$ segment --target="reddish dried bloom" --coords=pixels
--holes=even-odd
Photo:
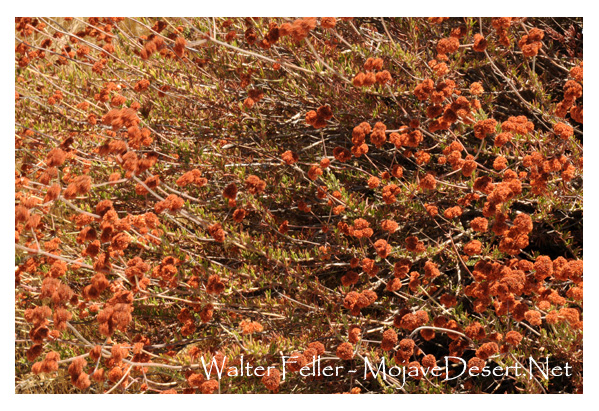
[[[350,343],[354,344],[358,343],[361,337],[361,330],[359,326],[355,325],[350,325],[348,329],[348,338],[350,342]]]
[[[515,133],[523,135],[530,133],[534,130],[534,124],[527,120],[526,116],[519,116],[515,117],[511,115],[506,122],[505,120],[501,125],[502,131]]]
[[[528,310],[524,315],[525,319],[532,325],[540,325],[542,324],[541,317],[541,313],[537,311],[533,310]]]
[[[391,252],[391,247],[387,242],[387,241],[383,239],[378,239],[374,244],[374,246],[378,255],[382,258],[386,258]]]
[[[397,343],[398,341],[398,337],[396,332],[392,329],[387,329],[383,334],[382,344],[381,345],[381,349],[384,351],[388,351],[392,350]]]
[[[379,186],[380,185],[380,181],[377,177],[373,176],[371,176],[368,180],[368,184],[369,188],[375,188]]]
[[[250,322],[250,321],[243,320],[242,322],[241,320],[240,326],[242,330],[242,334],[251,334],[261,332],[263,331],[263,326],[258,322],[254,321]]]
[[[478,52],[484,52],[486,49],[488,44],[486,39],[480,34],[478,33],[474,35],[474,42],[473,49]]]
[[[389,184],[383,188],[382,193],[383,201],[387,204],[391,204],[395,202],[396,200],[396,195],[398,195],[401,191],[400,187],[394,184]]]
[[[506,343],[508,343],[512,345],[517,346],[519,345],[523,337],[518,331],[509,331],[506,335],[505,339]]]
[[[453,53],[457,51],[459,47],[459,42],[458,38],[452,37],[444,38],[438,41],[436,50],[438,54],[437,60],[447,60],[446,54]]]
[[[249,175],[251,176],[248,176],[245,182],[246,186],[246,188],[250,194],[259,194],[263,192],[266,187],[266,183],[258,177],[254,175]]]
[[[365,80],[366,77],[364,73],[360,72],[353,78],[352,82],[355,87],[360,87],[364,86]]]
[[[235,222],[240,223],[242,222],[246,215],[246,211],[243,209],[236,209],[233,213],[233,219]]]
[[[428,215],[429,213],[429,216],[434,217],[437,215],[438,215],[438,207],[432,204],[425,204],[425,208],[427,212]]]
[[[350,151],[341,147],[336,147],[333,151],[334,158],[341,162],[346,162],[350,160],[351,159],[351,155]]]
[[[53,148],[48,154],[46,158],[46,163],[48,167],[51,167],[60,166],[65,162],[66,158],[66,153],[62,150],[59,148]]]
[[[364,81],[364,86],[367,87],[371,86],[376,83],[376,74],[373,72],[368,72],[365,74]]]
[[[220,294],[224,291],[225,287],[224,283],[221,281],[220,277],[216,274],[209,276],[209,278],[206,287],[206,291],[208,294],[212,294],[216,295]]]
[[[212,319],[214,311],[214,308],[212,304],[206,304],[199,313],[201,321],[204,323],[207,323]]]
[[[446,307],[449,308],[455,306],[457,303],[457,299],[455,296],[448,294],[443,294],[439,299],[440,303]]]
[[[497,147],[501,147],[511,141],[513,137],[512,133],[508,132],[503,132],[505,133],[500,133],[496,135],[495,139],[494,144]]]
[[[477,96],[477,95],[481,95],[484,91],[483,87],[482,86],[479,82],[475,82],[471,84],[470,89],[470,93]]]
[[[384,220],[381,224],[382,229],[390,233],[394,233],[398,228],[398,223],[392,220]]]
[[[337,357],[338,357],[343,360],[349,360],[353,359],[354,355],[353,351],[353,347],[350,343],[346,342],[340,344],[337,349],[336,352]]]
[[[418,240],[417,237],[411,236],[412,237],[408,237],[405,239],[406,245],[406,249],[411,252],[421,253],[425,251],[425,248],[424,243]]]
[[[332,17],[323,17],[321,20],[321,26],[324,28],[331,29],[335,27],[336,23],[336,18]]]
[[[486,360],[493,355],[499,352],[499,348],[497,344],[494,342],[489,342],[480,346],[476,351],[476,357],[480,358],[482,360]]]
[[[474,323],[470,325],[465,328],[464,333],[465,334],[471,339],[476,340],[481,340],[485,338],[486,337],[486,333],[483,326],[478,322],[474,322]]]
[[[534,264],[535,276],[537,280],[541,281],[553,275],[553,265],[550,257],[546,256],[538,256]]]
[[[201,187],[205,186],[207,183],[207,179],[201,177],[202,173],[199,169],[194,169],[187,172],[177,179],[176,184],[181,187],[184,187],[192,184]]]
[[[392,81],[392,77],[389,71],[385,70],[380,72],[376,73],[375,78],[376,78],[376,82],[382,85],[384,85]]]
[[[493,167],[495,170],[500,171],[506,168],[507,166],[507,160],[505,157],[501,156],[497,156],[495,160],[494,159]]]
[[[400,327],[409,330],[407,331],[412,331],[417,328],[426,324],[429,320],[427,312],[421,310],[414,313],[410,313],[403,316],[400,322]]]
[[[438,268],[438,265],[430,261],[427,261],[424,266],[425,274],[426,277],[431,278],[435,278],[439,276],[440,272]]]
[[[297,154],[289,150],[285,152],[284,152],[281,157],[286,164],[291,165],[295,163],[299,160],[299,158]]]
[[[268,368],[266,375],[263,376],[261,380],[265,387],[269,390],[277,393],[280,385],[281,377],[280,371],[276,369],[272,368]]]
[[[394,292],[399,290],[402,286],[401,280],[398,278],[396,277],[388,281],[385,289],[390,292]]]
[[[424,177],[420,179],[420,182],[419,187],[422,189],[427,189],[432,190],[436,188],[436,182],[435,178],[431,173],[427,173]]]
[[[215,393],[218,389],[219,385],[218,381],[214,380],[207,380],[201,384],[200,389],[203,394],[211,394]]]
[[[315,180],[320,176],[323,174],[323,170],[318,166],[316,165],[312,165],[309,170],[308,172],[308,176],[311,180]]]
[[[560,122],[556,124],[555,124],[553,128],[555,133],[561,138],[565,140],[573,136],[573,128],[570,126],[566,124]]]
[[[343,277],[342,275],[341,281],[343,286],[348,286],[353,285],[357,283],[359,279],[359,275],[356,272],[352,271],[348,271]]]
[[[485,138],[487,134],[491,134],[495,133],[495,129],[497,125],[497,121],[493,119],[485,119],[487,120],[482,120],[478,122],[474,125],[474,130],[475,136],[481,140]]]
[[[525,35],[519,40],[518,44],[522,51],[522,54],[526,57],[532,57],[537,55],[540,50],[542,46],[541,40],[543,39],[544,35],[544,31],[538,28],[534,28],[530,30],[529,35]]]
[[[418,84],[414,90],[414,95],[421,101],[427,100],[430,96],[431,94],[434,90],[434,83],[432,79],[427,79],[422,82],[423,83]]]
[[[371,259],[367,258],[364,258],[361,262],[362,269],[371,277],[373,277],[377,275],[379,270],[378,266],[376,266],[375,261]]]
[[[134,91],[139,92],[141,92],[146,91],[150,84],[149,80],[145,79],[142,79],[134,85]]]
[[[461,207],[457,206],[454,206],[445,210],[444,215],[446,218],[451,219],[456,218],[462,215],[462,211]]]
[[[472,240],[471,242],[467,243],[464,247],[464,253],[467,255],[471,256],[480,254],[482,250],[482,244],[480,241],[476,240]]]
[[[235,183],[231,183],[227,185],[223,191],[223,197],[234,201],[237,195],[237,187]]]
[[[373,230],[369,226],[369,222],[363,219],[359,218],[354,221],[352,226],[349,230],[349,235],[357,238],[370,237],[373,235]]]
[[[482,372],[486,364],[485,360],[478,357],[473,357],[468,361],[467,366],[467,367],[469,374],[475,376]]]
[[[175,45],[174,45],[173,49],[176,55],[180,58],[184,56],[185,52],[186,40],[182,37],[178,37],[175,41]]]
[[[316,353],[316,355],[320,355],[324,354],[325,350],[325,348],[323,344],[319,342],[312,342],[308,344],[308,348],[314,350]]]

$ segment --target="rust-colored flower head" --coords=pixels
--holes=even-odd
[[[280,371],[274,368],[269,367],[266,373],[261,380],[265,387],[269,390],[274,392],[278,392],[280,385],[281,379],[281,375]]]
[[[397,343],[398,339],[397,333],[392,329],[387,329],[383,334],[382,344],[381,345],[381,349],[384,351],[388,351],[392,350]]]
[[[379,257],[383,258],[387,258],[387,257],[391,252],[391,247],[387,242],[387,241],[383,239],[378,239],[374,244],[374,246]]]
[[[291,165],[295,163],[299,160],[299,158],[297,154],[289,150],[287,150],[287,151],[283,153],[281,157],[286,164]]]
[[[254,175],[251,175],[246,178],[245,184],[246,182],[246,188],[250,194],[259,194],[263,192],[266,187],[266,183],[258,177]]]
[[[336,354],[340,359],[348,361],[354,358],[354,350],[353,346],[349,343],[348,342],[344,342],[337,347]]]

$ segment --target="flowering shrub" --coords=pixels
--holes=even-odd
[[[16,18],[15,23],[15,234],[16,392],[160,393],[337,392],[569,392],[582,392],[583,265],[582,257],[583,83],[582,19],[506,18],[324,18]],[[491,366],[525,366],[541,351],[552,365],[570,364],[572,376],[543,380],[539,370],[515,378],[458,376],[454,366],[438,377],[428,373],[450,356],[463,358],[469,371]],[[300,370],[314,365],[319,355],[324,365],[345,364],[365,372],[365,359],[415,369],[405,383],[369,374],[356,386],[349,374],[324,382],[324,375],[305,377]],[[245,362],[271,371],[238,379],[232,372]]]

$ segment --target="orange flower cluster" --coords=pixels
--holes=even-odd
[[[452,36],[451,37],[440,39],[437,44],[436,51],[437,49],[437,60],[442,61],[448,61],[448,58],[447,54],[453,53],[457,51],[459,47],[459,38]]]
[[[353,224],[348,229],[347,235],[349,235],[358,238],[370,238],[373,234],[373,230],[369,226],[369,222],[361,218],[357,218],[359,219],[354,220]]]
[[[580,66],[575,67],[570,70],[570,76],[575,80],[568,80],[564,86],[564,94],[563,101],[557,104],[555,112],[556,116],[563,118],[570,112],[571,119],[581,124],[583,123],[583,110],[580,99],[583,95],[583,62],[581,61]],[[577,105],[574,104],[578,99],[579,101]]]
[[[341,282],[343,286],[349,286],[353,285],[357,283],[359,279],[359,274],[354,271],[348,271],[346,274],[341,277]]]
[[[248,109],[253,108],[254,104],[258,102],[264,97],[264,93],[260,90],[256,89],[252,89],[248,91],[248,97],[244,100],[243,105]]]
[[[386,141],[386,126],[381,122],[377,122],[372,130],[370,137],[372,144],[374,144],[377,148],[381,148],[384,144]]]
[[[344,342],[337,347],[336,354],[340,359],[348,361],[353,359],[354,357],[354,350],[353,346],[349,343],[348,342]]]
[[[160,201],[155,204],[154,209],[158,215],[166,210],[172,211],[170,212],[175,212],[183,208],[184,204],[184,200],[178,196],[174,194],[170,194],[165,200]]]
[[[266,374],[262,377],[261,381],[267,389],[276,393],[279,389],[281,380],[281,375],[279,370],[271,368],[269,368]]]
[[[388,256],[391,252],[391,247],[387,242],[387,241],[383,239],[378,239],[374,244],[374,246],[379,257],[383,258],[383,259],[388,257]]]
[[[356,157],[359,157],[364,154],[368,153],[368,147],[365,141],[366,134],[369,134],[372,130],[370,125],[366,122],[362,122],[357,126],[353,128],[352,135],[352,140],[353,146],[351,150],[352,154]]]
[[[132,319],[132,314],[133,308],[132,304],[133,300],[132,292],[121,290],[114,293],[114,295],[107,301],[103,310],[98,313],[97,318],[99,325],[99,330],[101,334],[108,337],[112,335],[116,329],[124,331]]]
[[[388,329],[383,332],[383,336],[381,345],[381,349],[384,351],[389,351],[393,349],[397,343],[398,341],[398,337],[396,332],[392,329]]]
[[[388,70],[382,70],[384,61],[380,58],[368,58],[363,66],[366,73],[360,72],[354,77],[353,82],[354,86],[359,87],[369,87],[376,83],[383,85],[387,84],[392,80],[392,76]]]
[[[91,188],[91,178],[86,175],[81,175],[74,179],[66,188],[63,193],[64,198],[69,199],[73,199],[79,195],[83,195],[87,193]]]
[[[497,121],[493,119],[486,119],[478,122],[474,125],[474,129],[475,137],[482,140],[489,134],[494,134],[496,130]]]
[[[397,230],[399,226],[398,223],[392,220],[384,220],[381,222],[381,226],[383,230],[388,232],[391,234]]]
[[[192,335],[196,329],[195,320],[193,315],[188,308],[183,308],[177,316],[177,318],[183,325],[181,328],[181,335],[184,337]]]
[[[215,223],[215,224],[209,226],[208,229],[209,234],[213,237],[215,241],[220,242],[224,242],[226,234],[222,227],[223,226],[219,223]]]
[[[538,28],[534,28],[526,35],[525,35],[519,40],[518,45],[522,51],[523,56],[528,57],[532,57],[536,56],[539,52],[542,46],[541,40],[543,39],[544,35],[544,31]]]
[[[325,105],[318,108],[317,111],[309,111],[306,115],[305,120],[306,118],[306,123],[312,126],[316,129],[318,129],[326,127],[326,121],[331,119],[334,116],[329,105]]]
[[[184,187],[192,184],[198,187],[204,187],[207,183],[207,179],[202,177],[202,172],[196,168],[192,170],[185,173],[180,177],[176,180],[176,184],[181,187]]]
[[[281,157],[286,164],[291,165],[295,163],[299,160],[299,158],[297,154],[289,150],[288,150],[283,153]]]
[[[369,306],[373,304],[377,300],[378,296],[374,291],[370,290],[364,290],[363,292],[359,293],[352,291],[347,294],[344,299],[343,303],[344,307],[350,310],[350,314],[356,316],[360,315],[360,310]]]
[[[139,53],[140,57],[144,60],[149,59],[154,53],[159,52],[165,47],[165,44],[163,38],[152,33],[148,38],[142,49]]]
[[[250,194],[259,194],[263,192],[266,187],[266,183],[258,177],[254,175],[251,175],[247,177],[245,182],[246,188]]]
[[[280,37],[291,35],[296,42],[299,43],[308,36],[309,32],[315,28],[317,24],[317,18],[301,18],[296,20],[292,23],[283,23],[279,28],[279,33]]]
[[[222,293],[224,291],[225,287],[224,283],[221,281],[220,277],[216,274],[209,276],[209,278],[206,287],[206,292],[209,294],[217,295]]]
[[[250,334],[262,332],[264,328],[263,327],[259,322],[254,321],[250,321],[243,320],[240,324],[241,329],[243,334]]]
[[[396,318],[394,321],[399,323],[399,327],[407,330],[412,331],[419,327],[423,326],[429,322],[429,317],[427,312],[423,310],[420,310],[413,313],[408,313],[401,315],[399,319]]]
[[[328,29],[332,29],[335,28],[336,24],[336,18],[334,17],[324,17],[322,18],[321,19],[321,27]]]
[[[510,41],[508,37],[508,30],[512,22],[513,17],[503,17],[499,18],[492,18],[492,25],[495,29],[497,34],[499,38],[499,42],[506,47],[510,47]]]
[[[407,250],[411,252],[420,253],[424,252],[426,249],[423,242],[419,241],[416,236],[410,236],[405,239],[406,247]]]
[[[412,339],[406,338],[408,339],[402,339],[399,343],[399,348],[400,349],[396,350],[394,358],[396,363],[399,365],[403,365],[407,364],[410,358],[414,353],[415,343]]]
[[[383,201],[387,204],[391,204],[395,202],[396,200],[396,196],[400,194],[401,192],[401,188],[395,184],[390,184],[383,187],[382,194]]]
[[[478,33],[474,35],[474,39],[473,50],[479,52],[483,52],[486,50],[488,43],[484,36],[482,36],[482,35]]]
[[[524,135],[531,133],[534,129],[534,124],[528,120],[525,116],[511,116],[501,124],[501,128],[503,132],[507,132]]]
[[[58,362],[60,359],[60,355],[54,351],[49,351],[46,355],[43,361],[38,362],[34,363],[31,370],[35,374],[44,373],[48,373],[53,372],[58,370]]]

